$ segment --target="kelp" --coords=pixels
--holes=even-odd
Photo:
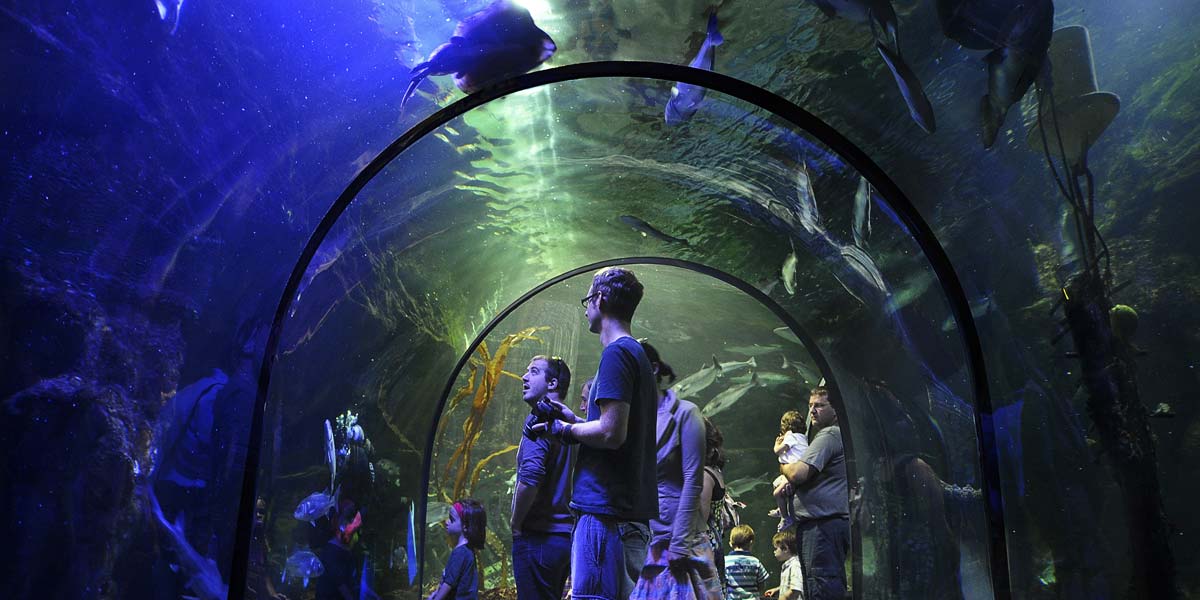
[[[480,461],[477,464],[471,475],[469,493],[473,495],[475,488],[482,473],[484,467],[493,459],[517,450],[519,445],[514,444],[506,447],[491,454]]]
[[[466,385],[456,393],[443,415],[452,414],[461,401],[474,390],[471,410],[462,424],[463,440],[455,449],[443,470],[443,480],[448,480],[453,471],[453,487],[450,497],[457,498],[463,497],[469,476],[473,471],[471,464],[471,455],[475,444],[482,434],[487,410],[493,398],[497,384],[502,376],[519,377],[503,370],[509,352],[521,342],[530,340],[542,342],[534,333],[550,328],[544,326],[528,328],[505,337],[494,354],[490,353],[486,342],[481,342],[471,360],[471,366]],[[439,425],[439,436],[446,421]],[[495,457],[490,455],[485,461]],[[477,376],[480,382],[475,383]]]

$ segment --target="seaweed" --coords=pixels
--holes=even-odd
[[[504,371],[503,367],[509,353],[518,343],[529,340],[541,341],[534,333],[550,328],[543,326],[529,328],[505,337],[494,354],[489,353],[486,341],[479,344],[471,361],[471,366],[466,385],[457,392],[445,412],[450,414],[473,389],[474,393],[470,412],[462,424],[463,439],[451,455],[443,471],[443,478],[448,479],[454,471],[452,498],[462,497],[466,487],[468,476],[472,471],[471,462],[472,449],[484,430],[484,418],[494,396],[496,386],[502,375],[520,379],[517,375]],[[481,366],[482,370],[478,385],[474,384]],[[439,425],[439,434],[446,422]]]

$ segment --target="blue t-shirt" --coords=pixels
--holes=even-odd
[[[573,531],[574,518],[569,509],[571,497],[571,466],[574,455],[574,446],[565,446],[544,435],[533,441],[522,435],[517,453],[517,478],[520,483],[538,488],[534,501],[520,526],[521,531],[569,534]],[[530,414],[525,424],[532,425],[538,418]]]
[[[600,449],[580,445],[575,471],[571,507],[581,513],[616,517],[621,520],[646,521],[658,515],[655,446],[657,399],[656,383],[650,363],[641,344],[631,337],[626,336],[613,341],[603,350],[589,399],[587,420],[597,420],[600,416],[600,404],[607,401],[627,402],[630,406],[627,433],[624,443],[617,449]]]
[[[452,597],[456,600],[477,600],[478,596],[477,587],[477,572],[474,552],[465,545],[454,547],[443,573],[442,582],[452,588]]]

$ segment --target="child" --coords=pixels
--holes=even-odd
[[[801,600],[803,596],[803,583],[801,566],[797,556],[797,542],[795,532],[789,529],[775,534],[772,540],[774,551],[774,557],[783,564],[780,579],[780,586],[766,592],[766,597],[781,600]]]
[[[442,582],[436,591],[431,595],[429,600],[478,600],[477,582],[476,551],[484,548],[486,527],[486,517],[484,509],[478,501],[467,498],[454,503],[450,510],[445,526],[454,546],[442,576]]]
[[[795,410],[785,412],[781,419],[780,433],[775,442],[774,449],[780,464],[793,464],[799,461],[804,451],[808,446],[808,442],[803,432],[805,426],[803,413]],[[774,487],[773,494],[777,504],[777,508],[771,512],[769,516],[777,516],[781,519],[778,528],[780,532],[796,523],[792,506],[792,488],[785,476],[779,475],[773,482]]]
[[[731,529],[729,543],[733,550],[725,556],[726,595],[724,600],[755,600],[762,595],[768,576],[768,572],[760,561],[750,554],[750,548],[754,540],[754,531],[749,525],[739,525]]]

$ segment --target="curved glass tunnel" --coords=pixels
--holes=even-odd
[[[729,96],[709,91],[704,109],[686,126],[667,130],[661,123],[661,102],[646,100],[666,93],[671,83],[646,79],[603,78],[564,82],[520,92],[471,110],[417,141],[369,182],[323,240],[302,280],[280,335],[279,357],[272,374],[258,491],[270,506],[267,534],[280,552],[306,544],[307,524],[288,516],[300,500],[329,486],[324,425],[350,410],[371,446],[349,440],[337,425],[341,493],[364,506],[362,537],[377,590],[391,593],[435,583],[448,550],[438,534],[446,503],[463,494],[481,498],[489,512],[489,544],[485,554],[485,588],[508,586],[506,511],[522,414],[518,376],[533,354],[563,355],[580,383],[595,369],[599,342],[586,331],[578,304],[590,281],[590,271],[551,285],[498,321],[477,346],[472,343],[500,311],[546,281],[584,265],[642,255],[695,263],[719,270],[766,295],[812,339],[818,362],[781,319],[753,297],[722,281],[678,266],[635,264],[647,287],[633,333],[650,338],[682,377],[717,359],[730,373],[694,399],[702,406],[718,392],[740,386],[744,391],[736,405],[714,416],[732,452],[727,474],[744,508],[743,519],[761,531],[771,531],[769,484],[777,469],[770,447],[783,411],[806,408],[808,390],[825,376],[838,387],[859,500],[851,571],[857,598],[907,597],[928,589],[944,597],[992,598],[993,584],[972,382],[964,345],[933,268],[890,204],[836,153],[776,116]],[[551,114],[592,132],[585,138],[557,138],[544,119]],[[436,166],[453,154],[473,158],[474,172],[439,175]],[[495,174],[493,165],[521,165],[517,173]],[[770,564],[766,543],[755,549]],[[466,369],[453,371],[465,354]]]

